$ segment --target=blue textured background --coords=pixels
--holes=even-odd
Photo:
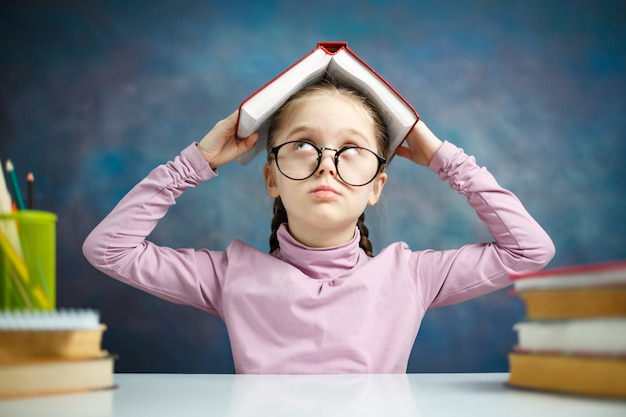
[[[181,1],[4,1],[0,7],[0,159],[12,158],[19,175],[35,172],[37,207],[58,213],[58,306],[98,308],[108,326],[103,347],[119,355],[117,371],[233,372],[226,330],[219,319],[190,308],[170,304],[108,279],[85,263],[80,250],[85,235],[139,179],[155,166],[171,158],[237,107],[239,102],[322,40],[343,40],[401,91],[438,135],[465,148],[494,173],[502,185],[513,190],[554,239],[558,253],[551,266],[626,258],[626,120],[625,3],[621,1],[392,1],[241,2]],[[427,170],[397,158],[389,169],[390,178],[381,203],[367,214],[376,250],[395,240],[405,240],[413,249],[444,249],[490,238],[464,200]],[[223,248],[236,236],[266,251],[272,201],[264,193],[260,159],[245,167],[235,164],[222,168],[219,179],[184,195],[150,238],[162,245]],[[510,327],[523,316],[523,305],[504,290],[460,305],[434,310],[427,315],[413,351],[409,372],[506,371],[506,354],[517,340]]]

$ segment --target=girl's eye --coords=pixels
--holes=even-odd
[[[355,147],[345,147],[341,149],[341,155],[350,156],[356,156],[360,154],[359,148]]]
[[[312,151],[314,150],[314,146],[311,144],[307,142],[296,142],[294,148],[297,151]]]

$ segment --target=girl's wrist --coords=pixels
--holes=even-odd
[[[425,165],[428,166],[432,160],[434,156],[441,147],[443,143],[425,124],[425,123],[420,120],[415,126],[415,130],[417,134],[417,141],[424,159]]]
[[[212,159],[210,155],[207,152],[203,150],[201,145],[199,144],[201,143],[196,143],[196,148],[198,152],[206,162],[212,169],[216,169],[218,167],[215,167],[212,163]]]

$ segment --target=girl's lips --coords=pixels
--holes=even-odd
[[[316,198],[320,200],[331,200],[336,198],[340,196],[340,193],[332,187],[327,185],[323,185],[313,189],[310,193]]]

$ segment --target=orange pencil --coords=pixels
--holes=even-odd
[[[31,171],[27,175],[27,198],[28,196],[27,205],[28,209],[34,209],[34,175]]]

